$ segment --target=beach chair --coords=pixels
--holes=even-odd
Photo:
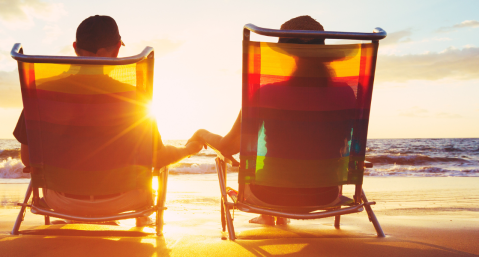
[[[378,46],[378,41],[386,37],[386,32],[380,28],[374,29],[374,33],[360,33],[264,29],[248,23],[243,30],[243,74],[241,144],[238,179],[239,187],[237,191],[226,185],[226,164],[239,164],[230,156],[225,156],[218,152],[216,164],[221,193],[221,215],[223,232],[227,226],[230,240],[235,240],[234,226],[230,211],[236,209],[247,212],[294,219],[312,219],[335,216],[334,227],[339,228],[341,215],[360,212],[365,208],[379,238],[385,236],[371,207],[375,202],[368,201],[362,187],[365,166],[373,167],[365,161],[365,152],[370,109]],[[288,38],[371,40],[370,43],[326,45],[255,42],[250,41],[250,31],[265,36]],[[318,188],[335,187],[349,184],[356,186],[353,199],[342,196],[332,203],[303,202],[301,197],[308,192],[314,194]],[[282,203],[288,198],[289,204]]]
[[[31,173],[31,179],[23,203],[18,204],[21,208],[12,231],[14,235],[18,234],[27,206],[32,213],[45,216],[45,225],[50,225],[50,217],[54,217],[78,222],[91,223],[142,217],[147,217],[156,212],[156,234],[162,234],[163,217],[168,171],[167,167],[156,170],[159,188],[154,201],[152,183],[156,144],[158,137],[156,123],[148,114],[148,105],[152,99],[154,58],[154,49],[148,46],[138,55],[121,58],[45,56],[24,55],[21,44],[15,44],[10,55],[17,61],[22,94],[31,168],[23,171]],[[133,190],[142,190],[145,199],[138,199],[144,202],[144,206],[111,214],[73,213],[51,209],[41,197],[39,189],[53,190],[64,196],[76,199],[98,200]],[[31,205],[28,199],[33,195]]]

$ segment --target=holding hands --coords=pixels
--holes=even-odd
[[[189,156],[197,154],[203,148],[203,144],[201,142],[197,141],[192,141],[188,140],[187,144],[185,146],[189,154]],[[205,148],[206,150],[206,145]]]
[[[196,131],[190,139],[188,139],[187,144],[188,146],[188,144],[196,141],[197,142],[202,144],[202,147],[204,147],[204,149],[207,149],[207,143],[203,136],[204,132],[208,132],[207,131],[203,129],[200,129]]]

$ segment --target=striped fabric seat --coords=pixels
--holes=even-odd
[[[19,69],[31,164],[34,169],[32,173],[32,182],[34,187],[48,188],[60,192],[77,195],[108,195],[136,189],[151,189],[151,176],[153,152],[153,120],[148,117],[147,105],[151,101],[152,91],[152,82],[148,74],[152,72],[153,59],[145,59],[137,63],[125,65],[81,65],[19,62]]]
[[[253,203],[249,185],[254,185],[281,188],[297,188],[308,189],[335,186],[346,184],[361,184],[364,168],[357,163],[364,161],[370,107],[374,74],[370,74],[373,61],[377,52],[377,44],[317,45],[271,43],[245,41],[243,46],[247,67],[243,80],[242,127],[239,180],[240,187],[239,201]]]
[[[238,179],[238,191],[227,186],[226,163],[237,166],[237,162],[219,152],[216,163],[221,194],[221,221],[223,232],[227,227],[230,240],[236,240],[231,209],[277,217],[276,225],[286,223],[282,218],[297,219],[314,219],[334,217],[334,228],[340,228],[340,216],[365,210],[379,237],[385,236],[371,207],[375,202],[369,202],[362,188],[365,162],[366,143],[373,84],[379,41],[388,35],[382,28],[375,28],[373,33],[366,33],[306,30],[278,30],[259,27],[253,24],[245,24],[243,31],[243,71],[240,161]],[[251,33],[283,39],[291,38],[304,44],[256,42],[250,41]],[[371,40],[372,43],[330,45],[316,44],[326,39]],[[341,195],[341,185],[354,184],[353,200]]]

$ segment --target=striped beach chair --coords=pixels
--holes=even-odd
[[[241,142],[238,192],[226,185],[226,163],[235,165],[236,161],[219,153],[216,163],[222,197],[221,207],[223,232],[227,226],[230,240],[236,240],[230,210],[235,209],[248,212],[294,219],[314,219],[334,216],[337,229],[341,215],[360,212],[365,209],[380,238],[385,236],[370,206],[376,203],[368,201],[362,187],[365,166],[373,166],[365,161],[365,153],[370,109],[378,46],[378,41],[386,37],[386,32],[378,27],[372,33],[360,33],[313,31],[277,30],[261,28],[248,23],[244,28],[243,49],[243,74]],[[365,40],[371,40],[371,43],[328,45],[255,42],[249,40],[251,32],[271,37]],[[322,188],[332,188],[348,184],[355,185],[355,193],[352,199],[342,196],[332,203],[318,203],[313,196]]]
[[[31,208],[32,213],[45,216],[45,225],[50,225],[50,217],[54,217],[81,222],[100,222],[141,217],[146,217],[156,212],[157,216],[156,222],[157,234],[162,234],[164,204],[168,171],[165,167],[158,171],[158,189],[156,202],[153,198],[152,175],[157,138],[156,123],[148,114],[148,105],[152,100],[154,56],[153,48],[147,46],[139,55],[122,58],[40,56],[24,55],[21,44],[15,44],[10,54],[18,63],[31,168],[25,171],[31,173],[31,181],[29,185],[12,233],[17,235],[27,207]],[[107,215],[83,213],[71,213],[50,209],[41,198],[39,189],[52,190],[67,197],[95,200],[137,189],[146,191],[146,199],[137,199],[145,202],[144,206]],[[31,205],[28,201],[33,194]]]

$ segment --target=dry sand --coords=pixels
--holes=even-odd
[[[222,239],[226,234],[221,232],[219,205],[219,187],[215,175],[179,175],[170,177],[168,193],[168,209],[165,214],[164,236],[159,237],[145,233],[152,230],[133,228],[134,220],[123,220],[119,226],[81,225],[62,225],[42,226],[43,217],[28,212],[21,228],[26,233],[17,237],[10,235],[18,210],[9,204],[23,197],[27,184],[0,184],[0,202],[3,206],[0,210],[0,256],[227,256],[271,256],[275,255],[294,256],[479,256],[479,178],[453,177],[436,177],[418,178],[396,177],[392,178],[370,177],[365,178],[364,188],[369,199],[378,203],[373,208],[386,234],[387,238],[377,238],[374,229],[365,212],[343,216],[340,230],[333,228],[333,218],[314,220],[294,220],[288,225],[270,227],[246,222],[256,215],[236,211],[234,223],[238,239],[234,242]],[[229,185],[236,186],[235,174],[229,174]],[[352,192],[352,188],[346,188],[345,193]]]

